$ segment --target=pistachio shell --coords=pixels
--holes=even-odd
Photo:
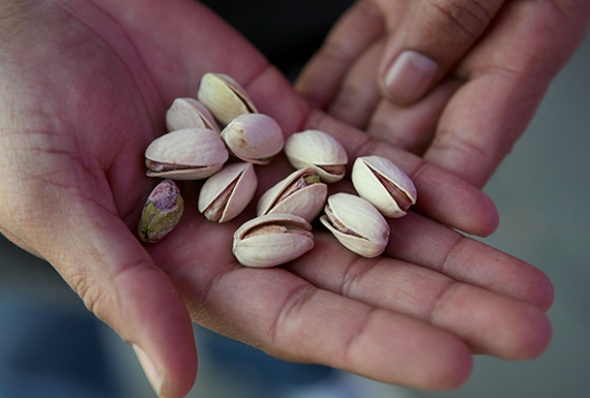
[[[345,149],[335,138],[324,132],[317,130],[307,130],[291,135],[286,141],[284,150],[289,161],[295,168],[299,169],[307,167],[312,167],[319,175],[322,181],[329,183],[337,182],[343,178],[345,174],[348,158]]]
[[[168,131],[172,131],[185,128],[198,127],[202,127],[211,129],[219,133],[220,130],[213,116],[206,107],[197,100],[193,98],[176,98],[166,113],[166,123]]]
[[[326,226],[339,242],[350,250],[362,256],[370,258],[380,255],[384,250],[389,240],[390,229],[382,214],[368,201],[358,196],[346,193],[337,193],[328,197],[325,213],[319,220]]]
[[[392,162],[386,158],[378,156],[358,157],[354,163],[351,177],[354,186],[359,195],[369,201],[386,216],[391,217],[400,217],[405,215],[410,206],[415,204],[417,195],[416,189],[410,177]]]
[[[326,184],[320,182],[319,176],[312,168],[308,167],[303,169],[297,170],[276,184],[264,193],[259,200],[257,207],[257,216],[274,213],[287,213],[299,216],[310,222],[314,220],[324,207],[327,196],[327,188]]]
[[[242,212],[252,199],[255,193],[258,181],[253,165],[249,163],[232,163],[226,165],[218,172],[207,179],[201,189],[198,201],[198,210],[205,215],[206,218],[212,221],[225,222],[234,218]]]
[[[206,106],[222,126],[226,125],[232,120],[241,114],[258,112],[256,108],[247,94],[244,88],[239,85],[233,78],[224,74],[216,73],[206,73],[201,79],[200,85],[197,96],[198,100]]]
[[[138,235],[143,242],[156,243],[173,230],[178,223],[183,213],[184,207],[184,202],[179,190],[172,180],[166,179],[159,183],[151,192],[143,208],[138,227]]]
[[[257,113],[253,114],[244,114],[237,117],[230,122],[221,132],[221,137],[231,152],[239,158],[245,161],[257,164],[268,164],[276,154],[282,150],[284,145],[284,139],[281,128],[273,118],[263,114]]]
[[[195,180],[208,177],[218,171],[229,158],[229,154],[225,146],[216,132],[206,128],[187,128],[170,132],[154,140],[145,151],[146,163],[148,170],[147,175],[151,177],[160,177],[181,180]]]
[[[261,268],[279,265],[295,259],[302,255],[314,247],[314,242],[311,225],[302,218],[294,215],[276,213],[278,214],[270,214],[252,219],[243,224],[234,234],[233,251],[236,258],[242,265]]]

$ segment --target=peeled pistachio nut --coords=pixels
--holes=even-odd
[[[172,180],[166,179],[159,183],[151,192],[143,208],[138,227],[138,234],[141,240],[145,242],[154,243],[159,241],[170,232],[178,223],[183,213],[184,207],[184,202],[180,194],[180,191]]]
[[[327,188],[326,184],[322,183],[317,173],[310,167],[297,170],[265,192],[259,200],[257,206],[257,216],[275,213],[287,213],[299,216],[310,222],[314,220],[324,207],[327,196]]]
[[[232,78],[224,74],[218,73],[207,73],[202,76],[197,96],[198,100],[207,107],[220,124],[224,126],[239,115],[247,113],[256,113],[257,110],[243,87]]]
[[[331,183],[341,180],[345,175],[348,158],[345,149],[335,138],[324,132],[317,130],[307,130],[291,135],[286,141],[284,150],[289,161],[295,168],[299,169],[307,167],[312,167],[324,182]]]
[[[218,172],[207,179],[201,189],[198,201],[198,209],[208,220],[218,222],[225,222],[230,220],[239,215],[250,202],[255,194],[258,182],[253,164],[247,163],[232,163],[226,165]]]
[[[198,127],[202,127],[211,129],[219,133],[220,130],[213,116],[206,107],[197,100],[193,98],[176,98],[166,113],[166,123],[168,132],[185,128]]]
[[[364,257],[372,258],[382,254],[389,240],[390,229],[383,215],[368,201],[358,196],[346,193],[337,193],[329,196],[325,208],[325,214],[319,219],[336,238],[339,242],[350,250]]]
[[[314,242],[311,225],[302,218],[294,215],[276,213],[254,218],[245,223],[235,232],[232,251],[237,259],[243,266],[263,268],[275,266],[294,260],[313,248]]]
[[[284,138],[279,124],[272,118],[266,115],[258,113],[240,115],[231,121],[222,131],[220,136],[227,146],[232,154],[244,161],[262,165],[270,163],[274,156],[282,150],[284,146]]]
[[[354,186],[358,194],[370,202],[380,211],[386,216],[395,218],[404,216],[408,210],[416,201],[417,194],[416,189],[410,177],[392,162],[386,158],[378,156],[368,156],[357,158],[353,166],[351,178]]]
[[[148,169],[147,175],[151,177],[160,177],[181,180],[196,180],[206,178],[218,171],[229,158],[229,154],[219,135],[213,130],[205,128],[187,128],[170,132],[154,140],[145,151],[146,165]]]

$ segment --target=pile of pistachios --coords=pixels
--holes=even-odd
[[[344,179],[348,162],[347,153],[341,144],[329,134],[318,130],[308,130],[292,134],[286,141],[278,123],[269,116],[259,113],[245,90],[232,77],[217,73],[207,73],[202,77],[196,98],[176,98],[166,113],[167,133],[153,141],[145,151],[146,175],[163,179],[154,189],[146,201],[138,227],[139,237],[146,242],[157,242],[169,233],[180,221],[184,208],[184,202],[174,180],[205,180],[199,193],[198,210],[211,222],[226,222],[238,216],[253,200],[258,183],[254,165],[267,165],[282,150],[294,169],[292,173],[266,191],[257,202],[256,217],[242,224],[234,233],[233,254],[242,265],[252,267],[273,267],[293,260],[315,247],[311,223],[319,216],[321,222],[343,246],[362,256],[371,258],[382,254],[389,240],[390,228],[384,217],[402,217],[416,201],[416,189],[411,179],[389,159],[377,156],[358,157],[353,164],[351,180],[357,195],[341,192],[328,196],[327,185]]]

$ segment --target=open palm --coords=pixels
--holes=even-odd
[[[163,397],[181,397],[192,385],[197,366],[191,320],[285,359],[330,365],[384,381],[432,389],[456,388],[469,374],[473,351],[508,358],[533,358],[545,349],[551,330],[544,313],[552,299],[551,284],[543,274],[527,264],[459,234],[453,228],[481,235],[492,233],[498,220],[492,203],[482,193],[456,177],[311,109],[265,59],[225,24],[200,5],[189,0],[57,1],[49,2],[7,1],[0,6],[0,170],[2,193],[0,197],[0,230],[18,245],[48,260],[85,302],[86,306],[134,346],[153,385]],[[420,194],[416,211],[392,223],[392,240],[383,257],[370,260],[360,258],[338,245],[326,232],[317,231],[316,249],[284,267],[260,270],[239,267],[231,253],[231,236],[240,221],[217,224],[206,221],[196,211],[197,182],[182,184],[187,209],[178,228],[157,245],[141,246],[134,234],[142,205],[155,181],[146,177],[142,154],[148,143],[164,132],[164,113],[174,97],[195,95],[201,75],[210,71],[229,73],[246,87],[261,111],[277,119],[287,134],[306,128],[319,128],[339,137],[352,157],[373,153],[391,157],[414,178]],[[269,166],[258,169],[263,190],[286,174],[289,166],[279,158]]]

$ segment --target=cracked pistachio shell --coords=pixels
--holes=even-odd
[[[308,168],[297,170],[265,192],[259,200],[257,206],[257,212],[258,216],[274,213],[287,213],[299,216],[310,222],[314,220],[324,207],[327,196],[327,188],[326,184],[322,183],[318,175],[312,168]]]
[[[295,168],[299,169],[307,167],[312,167],[324,182],[331,183],[341,180],[345,175],[348,159],[347,154],[344,148],[335,138],[324,132],[317,130],[306,130],[292,135],[286,140],[285,147],[285,153],[289,161]]]
[[[358,194],[369,201],[380,211],[386,216],[395,218],[404,216],[408,210],[416,201],[417,194],[416,189],[410,177],[392,162],[386,158],[378,156],[368,156],[357,158],[353,166],[351,178],[354,186]]]
[[[252,164],[248,163],[232,163],[226,165],[218,172],[207,179],[201,189],[198,201],[198,209],[209,221],[224,222],[228,221],[239,215],[251,201],[255,193],[258,182],[257,177]]]
[[[168,131],[173,131],[185,128],[198,127],[208,128],[219,133],[220,130],[213,116],[206,107],[197,100],[193,98],[176,98],[166,113],[166,123]]]
[[[311,225],[304,219],[295,215],[278,213],[270,214],[252,219],[243,224],[234,234],[233,252],[237,260],[244,266],[263,268],[280,265],[299,257],[314,247],[314,242]]]
[[[269,163],[275,155],[279,153],[284,147],[284,138],[279,124],[272,118],[266,115],[258,113],[240,115],[231,121],[222,131],[220,136],[227,146],[232,154],[244,161],[264,165]]]
[[[364,257],[372,258],[382,254],[389,240],[390,229],[383,215],[368,201],[358,196],[346,193],[337,193],[328,197],[324,215],[319,219],[336,238],[340,243],[350,250]]]
[[[221,125],[224,126],[239,115],[247,113],[256,113],[257,110],[243,87],[228,75],[217,73],[206,73],[201,79],[200,85],[197,96],[198,100],[205,105]]]
[[[180,191],[173,181],[166,179],[159,183],[151,192],[143,208],[140,220],[138,226],[138,235],[143,242],[156,243],[173,230],[180,220],[184,209],[184,202],[181,196]]]
[[[148,169],[147,175],[151,177],[160,177],[181,180],[196,180],[206,178],[218,171],[229,158],[229,154],[223,142],[215,131],[205,128],[187,128],[170,132],[154,140],[145,151],[146,165]]]

